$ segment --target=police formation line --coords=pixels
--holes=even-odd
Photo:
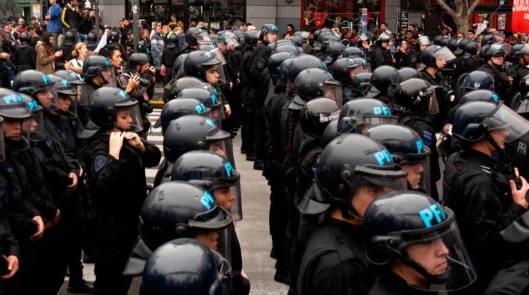
[[[186,30],[184,46],[170,36],[162,58],[167,70],[164,80],[164,106],[154,128],[162,127],[164,156],[152,185],[147,185],[145,167],[157,167],[162,157],[161,150],[147,140],[151,123],[148,118],[157,72],[146,53],[131,53],[124,66],[119,32],[110,32],[109,43],[96,55],[89,55],[83,63],[81,74],[63,70],[48,74],[30,69],[18,72],[10,89],[0,88],[0,115],[2,119],[0,193],[2,294],[57,294],[69,268],[71,290],[100,294],[127,294],[134,276],[142,276],[140,295],[183,294],[250,294],[250,281],[245,271],[234,222],[243,219],[241,187],[231,140],[242,124],[242,152],[267,179],[270,190],[269,230],[273,240],[270,254],[277,262],[274,280],[290,285],[289,294],[421,294],[426,293],[491,294],[523,294],[529,283],[527,250],[527,151],[529,123],[526,119],[529,78],[527,71],[528,45],[514,46],[509,53],[491,36],[484,36],[481,43],[471,40],[419,39],[419,49],[408,66],[396,68],[387,56],[389,37],[384,32],[367,48],[361,45],[371,40],[361,37],[357,45],[342,41],[329,29],[295,33],[290,40],[277,40],[278,27],[268,23],[258,31],[236,32],[225,31],[213,36],[196,27]],[[81,252],[94,256],[96,280],[94,286],[83,280]]]

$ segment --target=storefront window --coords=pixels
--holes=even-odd
[[[206,25],[217,29],[221,28],[224,20],[228,20],[235,25],[245,20],[245,14],[246,0],[140,0],[140,5],[139,18],[150,24],[159,20],[163,24],[169,23],[171,15],[175,15],[177,24],[183,24],[185,28],[189,27],[189,24],[193,22],[196,24],[202,22]],[[129,0],[126,5],[127,15],[132,19],[131,10],[131,0]]]
[[[341,28],[352,28],[358,31],[358,28],[361,27],[361,9],[366,7],[368,16],[368,28],[373,28],[378,26],[381,7],[381,0],[304,0],[304,5],[302,6],[304,18],[304,25],[305,29],[319,29],[324,26],[333,26]]]

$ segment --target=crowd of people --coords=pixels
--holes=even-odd
[[[240,152],[264,175],[270,188],[269,228],[272,239],[271,257],[276,260],[274,280],[289,285],[289,294],[497,294],[524,294],[529,284],[526,274],[529,264],[526,252],[529,166],[526,159],[529,142],[529,46],[514,37],[507,38],[495,30],[459,32],[452,38],[448,29],[431,39],[413,24],[403,35],[393,34],[385,23],[368,35],[331,27],[299,32],[290,23],[280,40],[278,26],[266,23],[258,30],[247,22],[236,28],[226,20],[219,31],[202,27],[198,21],[185,30],[173,15],[168,24],[143,25],[136,41],[128,19],[123,19],[116,28],[95,27],[94,13],[72,0],[62,7],[52,0],[43,24],[5,21],[0,32],[0,125],[3,131],[0,136],[0,294],[57,294],[69,269],[69,293],[127,295],[134,276],[143,276],[140,294],[249,294],[252,285],[245,271],[235,222],[242,218],[240,178],[233,153]],[[163,85],[163,108],[158,122],[149,121],[156,84]],[[162,129],[163,152],[147,139],[151,126]],[[84,281],[82,260],[95,262],[95,283]],[[144,168],[159,166],[153,185],[147,183]],[[232,140],[241,128],[241,151],[234,151]]]

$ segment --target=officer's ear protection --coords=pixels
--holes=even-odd
[[[396,259],[402,258],[402,254],[399,250],[400,239],[398,237],[388,236],[376,236],[371,239],[369,248],[367,249],[370,253],[369,257],[376,257],[377,261],[371,261],[373,264],[381,266],[389,264]]]

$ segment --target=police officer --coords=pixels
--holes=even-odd
[[[392,82],[398,74],[398,70],[392,66],[388,65],[382,65],[374,70],[370,78],[370,85],[369,89],[365,91],[365,97],[376,98],[380,100],[385,103],[389,102],[388,97],[388,90]]]
[[[519,175],[504,163],[504,155],[505,144],[518,138],[529,130],[526,121],[503,104],[476,101],[461,105],[454,113],[454,123],[452,133],[463,149],[448,158],[444,174],[443,186],[445,203],[454,210],[464,240],[478,274],[477,292],[481,292],[498,270],[507,267],[514,262],[520,261],[520,255],[524,257],[524,251],[513,250],[499,235],[500,231],[504,229],[521,215],[526,212],[529,205],[525,198],[529,186],[524,178],[520,177],[518,186],[513,179]],[[496,252],[494,256],[489,255]]]
[[[466,43],[463,47],[464,53],[460,60],[459,59],[458,67],[462,73],[468,73],[473,71],[478,70],[481,65],[481,62],[478,55],[479,43],[475,41],[470,41]]]
[[[172,80],[173,76],[173,68],[176,58],[180,54],[180,50],[178,46],[179,38],[176,34],[171,34],[167,39],[167,43],[163,50],[161,62],[163,71],[165,72],[163,83],[164,87]]]
[[[371,53],[371,59],[370,63],[372,72],[374,71],[379,67],[383,65],[392,66],[394,64],[392,56],[388,46],[389,46],[390,37],[387,33],[383,33],[376,39],[376,45],[375,49]]]
[[[507,106],[510,106],[514,92],[516,91],[512,89],[513,82],[513,78],[507,74],[504,65],[506,52],[502,44],[493,44],[485,49],[483,56],[485,63],[481,66],[480,70],[484,71],[492,76],[494,80],[494,85],[497,93]]]
[[[180,56],[184,55],[184,58],[188,54],[194,51],[198,50],[199,45],[203,42],[211,42],[209,36],[206,31],[196,27],[192,27],[187,29],[185,33],[185,44],[180,48],[180,52],[177,56],[173,68],[173,77],[177,77],[177,79],[184,76],[183,72],[184,68],[179,66],[184,64],[179,61]]]
[[[78,116],[82,123],[87,127],[88,121],[88,112],[87,107],[89,98],[94,91],[108,83],[111,76],[111,62],[105,57],[95,55],[95,56],[88,56],[83,65],[83,71],[81,75],[85,83],[81,88],[81,93],[78,104],[79,107],[78,112]]]
[[[253,104],[255,127],[254,133],[255,139],[254,143],[255,149],[255,154],[254,169],[260,170],[264,170],[264,164],[265,150],[264,152],[266,129],[265,121],[262,109],[266,96],[268,85],[263,83],[263,72],[267,67],[269,53],[267,48],[268,44],[276,42],[279,30],[277,26],[272,24],[265,24],[261,29],[259,37],[260,43],[256,46],[251,60],[249,63],[249,75],[252,85],[250,94]]]
[[[438,294],[440,288],[445,292],[464,290],[475,281],[476,275],[455,221],[454,211],[442,206],[426,195],[418,192],[408,191],[395,191],[383,195],[372,202],[366,210],[364,222],[365,234],[366,255],[369,262],[383,271],[382,275],[377,280],[369,293],[374,295],[397,294]],[[466,294],[472,294],[471,290],[466,289]]]
[[[156,146],[141,139],[136,132],[142,131],[142,123],[137,100],[130,98],[122,89],[110,87],[102,87],[90,95],[90,102],[88,106],[90,119],[100,128],[100,132],[85,149],[84,157],[87,167],[89,193],[93,198],[96,214],[95,218],[96,238],[96,262],[95,273],[97,278],[95,284],[95,294],[127,294],[131,281],[131,277],[125,277],[121,273],[131,252],[138,233],[138,216],[147,191],[146,186],[145,167],[153,167],[159,163],[161,156],[160,150]]]
[[[509,55],[513,61],[513,65],[509,66],[506,72],[509,76],[513,78],[513,83],[511,84],[517,87],[520,85],[520,81],[529,74],[529,67],[528,69],[529,61],[529,45],[525,44],[519,44],[514,46]],[[512,52],[517,45],[523,46],[519,50],[514,53]]]
[[[366,208],[372,201],[385,192],[395,189],[401,189],[406,187],[406,173],[394,163],[389,153],[383,146],[368,138],[358,134],[349,134],[340,136],[327,145],[321,154],[315,174],[315,180],[329,207],[326,219],[312,234],[309,240],[302,260],[296,288],[297,294],[366,294],[373,284],[375,279],[374,274],[368,269],[368,265],[363,244],[363,220]]]
[[[367,62],[361,58],[341,58],[336,60],[332,66],[330,71],[334,78],[342,84],[343,104],[354,98],[353,97],[352,82],[358,73],[363,71],[363,67],[367,66]]]
[[[25,32],[20,35],[19,41],[21,42],[17,46],[17,48],[14,53],[13,61],[15,66],[17,67],[17,72],[21,72],[28,69],[35,69],[36,59],[36,54],[35,50],[29,43],[29,33]]]

